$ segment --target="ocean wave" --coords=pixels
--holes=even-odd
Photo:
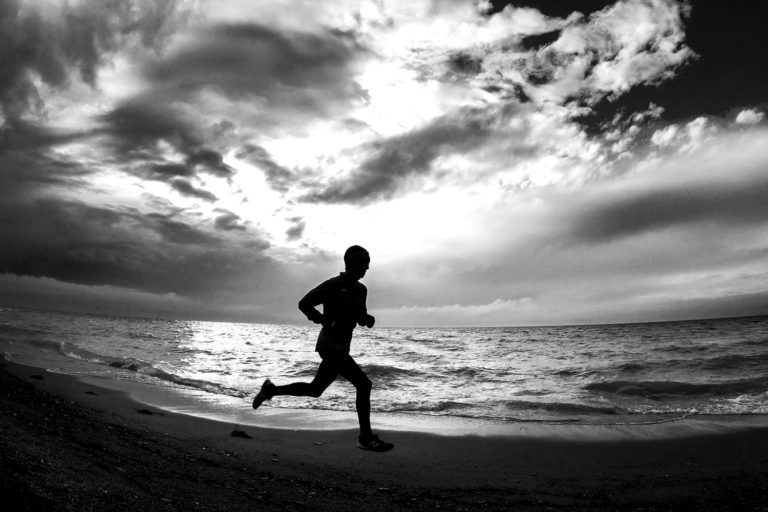
[[[182,377],[156,367],[151,363],[134,357],[118,358],[98,354],[66,342],[59,343],[61,353],[69,358],[85,362],[97,364],[134,372],[152,377],[175,384],[198,389],[211,393],[227,395],[241,398],[248,394],[238,389],[229,388],[213,382]],[[220,369],[211,373],[221,374]]]
[[[439,413],[454,412],[470,409],[476,407],[476,405],[462,402],[448,400],[435,402],[421,401],[418,402],[414,401],[395,403],[379,409],[386,412],[431,413]]]
[[[599,406],[574,403],[524,401],[520,400],[482,403],[472,403],[448,400],[435,402],[423,401],[413,401],[394,403],[379,409],[388,412],[429,413],[439,413],[448,415],[496,419],[509,418],[504,414],[500,415],[488,414],[490,409],[502,410],[514,413],[544,411],[557,414],[586,415],[614,415],[628,412],[624,409],[614,406]]]
[[[193,388],[215,394],[219,394],[242,398],[249,394],[245,392],[237,389],[227,387],[217,383],[203,380],[183,377],[158,368],[147,362],[132,358],[125,358],[110,362],[108,365],[111,367],[132,371],[175,384]]]
[[[692,362],[702,369],[711,370],[735,370],[752,367],[765,368],[768,364],[768,352],[761,354],[733,354],[704,359]]]
[[[754,346],[759,346],[768,345],[768,337],[764,338],[754,339],[749,339],[741,341],[738,343],[739,345]]]
[[[676,396],[684,396],[688,397],[700,395],[710,395],[723,397],[747,394],[762,393],[768,391],[768,376],[759,378],[735,380],[716,383],[692,383],[672,381],[607,381],[588,384],[582,388],[588,391],[630,396],[639,396],[652,399],[661,399]]]
[[[678,374],[682,371],[701,373],[702,371],[715,372],[728,372],[732,373],[759,370],[768,366],[768,353],[760,354],[731,354],[714,357],[704,357],[683,359],[679,358],[642,362],[638,361],[630,361],[617,363],[604,367],[586,371],[581,375],[588,376],[603,376],[608,377],[620,374],[652,374],[658,372],[667,372],[671,370]],[[568,368],[555,373],[556,375],[567,376],[578,375]]]
[[[58,344],[60,352],[64,355],[72,359],[87,362],[99,364],[108,364],[110,359],[106,357],[87,350],[67,342],[60,342]]]
[[[141,332],[133,331],[126,333],[126,337],[133,339],[161,339],[161,336],[148,332]]]
[[[26,338],[35,337],[46,334],[47,332],[39,329],[23,328],[12,325],[8,323],[2,323],[0,326],[0,336],[8,336],[12,338],[16,338],[20,337],[26,339]]]
[[[570,414],[617,414],[627,412],[623,409],[615,406],[598,406],[575,403],[555,402],[512,401],[508,401],[503,404],[506,409],[515,411],[526,410],[542,410],[552,412]]]
[[[433,338],[425,338],[419,337],[415,335],[406,335],[403,339],[407,341],[418,342],[433,342],[436,340]]]
[[[363,367],[364,372],[372,379],[392,380],[399,379],[406,379],[417,378],[423,376],[423,372],[418,370],[405,369],[394,366],[386,365],[370,364]]]

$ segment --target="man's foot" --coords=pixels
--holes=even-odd
[[[360,436],[357,444],[358,448],[369,451],[380,452],[385,452],[394,449],[394,444],[385,442],[381,440],[375,435],[371,435],[366,437]]]
[[[252,405],[254,409],[258,409],[262,403],[266,400],[271,400],[273,396],[273,390],[276,386],[268,379],[266,379],[262,386],[260,391],[255,397]]]

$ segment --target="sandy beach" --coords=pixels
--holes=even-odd
[[[570,425],[525,425],[517,435],[435,435],[418,432],[382,431],[382,436],[396,444],[394,451],[380,455],[356,449],[354,430],[318,430],[246,427],[168,412],[132,400],[125,393],[96,386],[76,378],[6,361],[1,368],[0,465],[4,510],[446,510],[768,510],[768,447],[764,417],[752,421],[726,418],[692,419],[660,425],[608,426]]]

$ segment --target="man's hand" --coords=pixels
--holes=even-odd
[[[366,314],[358,323],[360,324],[359,325],[371,328],[374,326],[375,322],[375,317],[369,314]]]

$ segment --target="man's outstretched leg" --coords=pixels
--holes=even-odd
[[[253,401],[253,408],[256,409],[265,401],[279,395],[320,397],[323,393],[337,377],[338,373],[332,364],[323,359],[312,382],[308,383],[302,382],[294,383],[282,386],[276,386],[268,378],[264,383],[260,391],[255,397]]]

